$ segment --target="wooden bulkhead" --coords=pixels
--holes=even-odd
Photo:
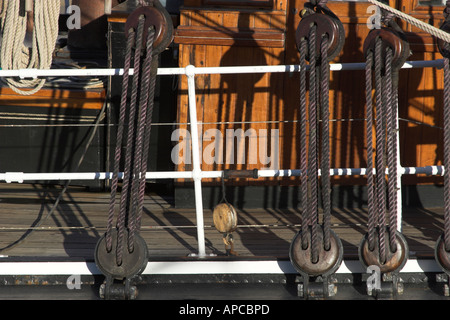
[[[186,0],[180,10],[180,24],[177,28],[175,42],[179,47],[179,66],[208,67],[250,65],[292,65],[298,63],[298,53],[295,42],[295,31],[300,20],[299,12],[307,1],[302,0],[232,1],[198,0]],[[218,129],[225,138],[227,129],[252,129],[279,130],[279,169],[299,168],[298,114],[299,98],[299,74],[267,74],[200,75],[196,77],[198,120],[204,123],[202,127],[204,133],[211,129]],[[435,68],[404,69],[400,73],[399,100],[401,164],[405,166],[425,166],[442,164],[442,97],[443,71]],[[332,168],[364,168],[366,163],[364,75],[363,70],[332,72],[330,96]],[[298,202],[298,178],[238,179],[227,182],[234,190],[232,196],[241,205],[270,206],[296,206]],[[329,1],[328,6],[344,24],[346,35],[345,47],[333,63],[364,62],[363,43],[369,31],[367,20],[375,12],[368,10],[370,3],[362,1]],[[442,178],[434,176],[403,176],[405,204],[418,205],[427,205],[442,198]],[[332,177],[334,202],[338,206],[362,206],[365,202],[364,187],[366,183],[366,177],[341,177]],[[411,46],[412,55],[409,60],[432,60],[441,58],[432,36],[399,20]],[[390,5],[412,16],[437,26],[443,21],[443,5],[429,5],[429,1],[407,0],[390,1]],[[180,77],[177,120],[178,128],[188,130],[188,112],[187,81],[185,77]],[[251,163],[247,149],[245,164],[202,163],[202,170],[243,169],[261,169],[269,167],[266,163]],[[204,180],[206,205],[214,204],[220,194],[220,180]],[[177,181],[175,193],[180,205],[188,204],[192,197],[190,184],[185,181]],[[191,170],[190,164],[180,163],[177,170]],[[203,147],[204,153],[210,142],[204,142]]]

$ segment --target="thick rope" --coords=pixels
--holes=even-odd
[[[151,67],[150,84],[149,83],[150,89],[148,100],[149,100],[149,105],[147,109],[145,133],[142,163],[141,173],[141,177],[139,195],[140,206],[138,208],[137,227],[140,228],[141,223],[142,211],[145,193],[145,185],[146,183],[145,174],[147,171],[147,166],[149,153],[150,139],[151,130],[154,104],[155,96],[156,79],[158,64],[158,59],[153,59]],[[152,41],[153,44],[153,39],[147,41]],[[154,33],[152,34],[153,38],[154,38]]]
[[[138,97],[138,93],[141,70],[141,54],[142,50],[145,18],[142,16],[139,20],[136,37],[134,60],[134,71],[128,119],[128,128],[126,146],[126,150],[124,168],[124,173],[120,203],[120,209],[117,221],[117,227],[118,233],[116,257],[118,265],[121,265],[123,254],[123,241],[126,229],[126,219],[128,210],[130,207],[130,199],[129,195],[132,184],[132,166],[134,147],[135,125]]]
[[[385,155],[384,112],[384,99],[382,90],[383,86],[381,54],[382,42],[381,38],[378,38],[375,47],[375,75],[376,97],[376,167],[377,173],[376,177],[377,205],[378,234],[379,238],[380,259],[383,264],[386,260],[385,239],[385,233],[384,231],[386,223],[385,218],[386,203],[385,194],[385,161],[384,157]]]
[[[321,172],[321,181],[323,204],[324,245],[324,249],[328,251],[331,246],[330,240],[331,226],[331,203],[330,192],[331,194],[330,185],[330,144],[329,137],[330,139],[329,120],[330,117],[329,112],[329,84],[330,80],[328,58],[328,53],[329,45],[328,36],[323,36],[321,44],[321,51],[320,98],[321,105],[322,143]]]
[[[307,250],[310,243],[311,257],[311,262],[317,263],[319,259],[320,245],[325,250],[331,250],[331,218],[330,155],[329,104],[329,84],[330,70],[328,59],[329,40],[327,36],[321,37],[319,57],[316,52],[317,28],[314,24],[309,31],[308,39],[301,40],[299,44],[300,60],[300,138],[301,152],[300,157],[302,206],[302,249]],[[319,193],[319,178],[318,174],[319,164],[321,171],[320,182],[324,210],[323,215],[323,228],[319,227],[318,201]],[[306,102],[306,60],[308,54],[309,64],[309,107]],[[307,146],[307,132],[306,125],[309,121],[309,137]],[[323,243],[319,242],[319,233],[323,231]],[[319,137],[321,142],[319,147]]]
[[[450,251],[450,168],[450,100],[450,66],[449,57],[444,56],[444,125],[444,169],[445,167],[444,176],[444,242],[446,252]],[[445,43],[444,45],[447,53],[450,48],[450,43]]]
[[[34,1],[33,12],[34,26],[32,36],[32,44],[31,48],[26,47],[24,43],[26,35],[27,15],[21,15],[21,7],[22,1],[14,0],[4,0],[4,14],[1,24],[1,31],[2,35],[0,63],[2,69],[6,70],[31,68],[36,69],[49,69],[52,63],[54,48],[55,48],[59,30],[58,25],[60,10],[60,0]],[[23,95],[33,95],[45,85],[46,79],[24,79],[18,80],[10,78],[1,78],[6,84],[17,93]]]
[[[300,53],[300,144],[301,148],[300,157],[300,168],[302,173],[301,178],[302,223],[302,249],[306,250],[308,246],[308,240],[307,236],[309,223],[308,218],[308,195],[307,150],[307,128],[306,130],[307,116],[306,87],[307,86],[306,79],[306,57],[308,48],[307,47],[308,43],[304,38],[301,42],[299,51]]]
[[[152,52],[155,32],[153,28],[148,34],[146,45],[146,55],[143,66],[141,85],[140,89],[141,93],[139,107],[139,114],[137,124],[137,132],[136,136],[134,160],[135,165],[132,184],[132,195],[134,198],[133,205],[130,211],[129,226],[128,248],[131,253],[134,249],[134,236],[138,229],[138,221],[142,211],[145,193],[145,184],[146,180],[145,176],[147,167],[147,157],[144,157],[144,154],[148,154],[148,147],[146,152],[144,152],[144,148],[147,132],[146,133],[148,111],[149,107],[149,102],[151,78],[154,73],[151,71],[153,58]],[[155,81],[151,81],[154,87]],[[153,98],[150,104],[153,104]]]
[[[128,34],[125,61],[123,82],[116,147],[115,151],[114,174],[112,183],[106,242],[107,250],[112,251],[112,231],[115,212],[115,205],[117,190],[119,169],[122,155],[121,148],[124,141],[124,129],[127,111],[128,117],[124,170],[119,212],[116,223],[117,235],[116,262],[118,266],[122,265],[124,250],[128,250],[130,253],[134,251],[135,235],[139,232],[142,212],[145,195],[145,186],[151,127],[151,121],[153,109],[158,61],[153,54],[153,47],[155,36],[154,28],[149,29],[146,41],[143,41],[145,22],[145,16],[142,15],[139,19],[137,30],[131,29]],[[129,77],[130,67],[134,50],[134,72],[130,97],[128,102]],[[124,246],[126,231],[128,231],[126,248]]]
[[[446,42],[450,42],[450,34],[442,30],[424,22],[413,17],[400,11],[380,2],[376,0],[367,0],[371,3],[374,4],[383,9],[394,14],[398,17],[426,32]]]
[[[388,232],[390,253],[396,251],[396,240],[398,206],[397,199],[398,183],[397,178],[398,164],[397,125],[396,121],[398,97],[397,88],[398,70],[393,68],[393,51],[388,47],[383,54],[382,49],[382,39],[377,37],[375,45],[375,53],[369,51],[366,56],[366,108],[367,126],[366,130],[367,142],[368,214],[368,244],[371,251],[376,247],[375,234],[378,233],[380,262],[385,263],[387,255],[386,227]],[[377,173],[375,179],[373,171],[374,149],[372,135],[373,128],[372,75],[372,67],[374,71],[375,77],[376,122],[375,127],[376,143],[375,166]],[[389,170],[387,184],[388,198],[386,202],[386,177],[385,173],[386,163]],[[385,54],[384,65],[381,57]],[[388,208],[390,214],[386,218]]]
[[[309,45],[309,60],[310,64],[309,79],[309,149],[308,154],[309,158],[308,163],[308,173],[310,189],[309,192],[309,200],[308,213],[309,217],[308,222],[311,228],[311,261],[315,264],[318,260],[319,245],[318,241],[317,226],[318,196],[318,178],[317,174],[318,170],[317,147],[317,135],[318,131],[317,120],[318,97],[317,86],[317,72],[316,49],[316,26],[312,26],[310,30],[308,47]]]
[[[396,95],[393,85],[393,79],[395,70],[392,69],[393,55],[392,49],[388,47],[386,50],[385,68],[386,66],[385,77],[386,81],[385,85],[385,89],[387,101],[386,107],[387,135],[387,159],[389,172],[388,179],[389,212],[389,236],[391,252],[396,252],[397,208],[397,188],[398,190],[397,181],[397,132],[396,124],[397,100],[394,96]]]
[[[108,253],[112,250],[112,235],[113,223],[115,212],[116,199],[119,176],[120,164],[122,149],[123,137],[125,122],[127,107],[128,92],[132,50],[135,42],[135,34],[134,30],[130,30],[129,36],[128,36],[125,56],[124,71],[122,86],[122,92],[117,131],[117,135],[115,153],[114,162],[113,177],[111,185],[111,194],[106,235],[106,244]]]
[[[375,214],[378,210],[374,192],[375,182],[373,170],[374,149],[373,146],[373,113],[372,90],[372,70],[374,62],[373,56],[373,52],[369,51],[366,58],[366,67],[365,71],[366,79],[366,114],[367,122],[366,126],[367,144],[367,169],[368,201],[368,240],[369,248],[372,252],[375,247],[375,239],[374,237],[376,225],[376,216]]]

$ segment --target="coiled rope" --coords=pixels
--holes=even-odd
[[[32,44],[30,49],[24,43],[26,37],[27,15],[24,14],[23,1],[13,0],[4,0],[2,10],[4,14],[1,21],[1,36],[2,34],[0,63],[1,68],[6,70],[23,69],[49,69],[52,63],[53,55],[59,30],[58,23],[60,11],[60,0],[33,1],[33,12],[34,26],[32,34]],[[22,95],[33,95],[45,85],[46,79],[24,79],[2,78],[2,81],[8,85],[15,92]]]

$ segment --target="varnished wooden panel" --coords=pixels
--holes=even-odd
[[[99,110],[101,109],[105,99],[105,90],[100,89],[90,90],[82,90],[54,89],[46,88],[42,89],[36,94],[29,96],[25,96],[17,94],[11,89],[7,87],[0,87],[1,100],[0,104],[4,106],[18,106],[39,107],[43,107],[47,108],[52,107],[76,109],[88,109]]]
[[[253,122],[240,128],[260,127],[254,122],[276,122],[264,124],[265,128],[280,129],[279,168],[298,168],[300,149],[298,137],[298,127],[299,83],[298,74],[272,74],[254,76],[212,75],[198,76],[196,81],[198,97],[199,117],[204,123],[239,120]],[[300,21],[299,14],[306,0],[292,0],[287,3],[284,19],[282,12],[250,14],[234,10],[215,12],[210,11],[188,10],[182,14],[181,25],[193,28],[210,28],[216,31],[222,26],[231,30],[243,24],[250,30],[258,25],[269,30],[283,30],[285,36],[283,47],[274,47],[254,41],[219,44],[198,41],[180,45],[180,67],[191,63],[197,67],[231,65],[283,65],[297,64],[299,56],[295,42],[295,32]],[[399,96],[401,163],[405,166],[428,166],[442,163],[442,70],[431,68],[400,71]],[[331,74],[330,92],[331,136],[331,166],[336,168],[345,167],[357,168],[367,166],[365,126],[365,93],[364,70],[335,72]],[[364,62],[363,43],[368,33],[367,20],[374,13],[368,9],[370,3],[364,2],[329,1],[328,5],[344,24],[346,40],[342,53],[332,62]],[[428,60],[441,58],[436,47],[436,40],[426,33],[399,20],[410,44],[412,53],[410,60]],[[442,7],[419,6],[416,1],[390,1],[390,5],[436,26],[442,22]],[[187,122],[186,82],[182,78],[179,105],[179,122]],[[441,183],[441,177],[404,177],[403,183]],[[342,184],[366,184],[365,177],[335,177],[332,182]],[[298,183],[296,178],[276,180],[282,184]],[[203,170],[221,169],[225,167],[220,165],[211,166],[203,164]],[[205,124],[203,129],[218,128],[215,124]],[[234,166],[239,169],[251,169],[258,166]],[[219,127],[223,131],[233,126],[224,124]],[[255,181],[246,181],[252,184],[260,183]],[[186,169],[181,165],[180,170]]]

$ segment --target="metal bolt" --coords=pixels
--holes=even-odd
[[[328,295],[331,297],[336,295],[337,293],[337,286],[333,284],[328,284]]]
[[[138,291],[136,286],[132,286],[130,287],[129,298],[131,300],[135,300],[137,298],[138,292]]]
[[[390,273],[384,273],[382,277],[383,281],[387,282],[389,281],[393,281],[393,275]]]
[[[401,282],[397,283],[397,292],[400,296],[401,295],[404,293],[404,287],[403,283],[399,283]]]
[[[303,9],[300,13],[300,17],[303,18],[308,11],[307,9]]]
[[[297,288],[298,292],[298,296],[300,297],[304,297],[304,286],[301,282],[300,284],[298,284]]]
[[[100,288],[99,289],[99,295],[101,299],[104,299],[105,297],[105,289],[106,285],[105,284],[101,284]]]

